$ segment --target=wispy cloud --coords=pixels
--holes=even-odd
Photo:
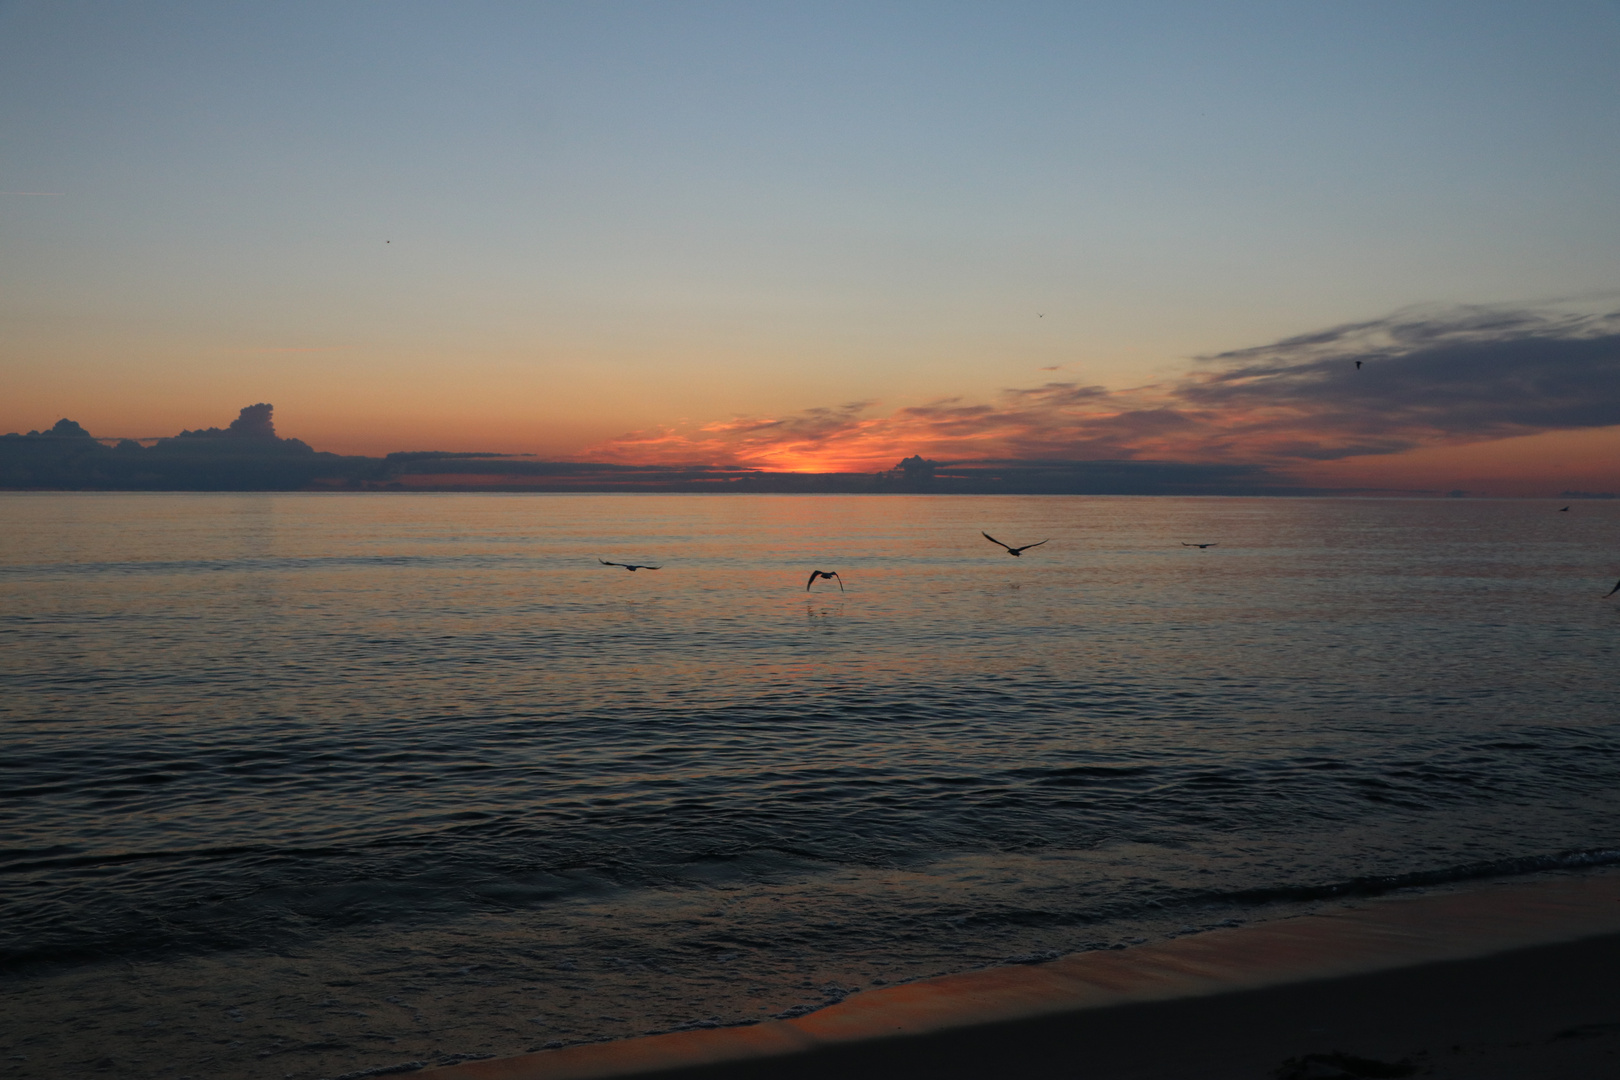
[[[1435,312],[1413,311],[1207,358],[1214,370],[1191,377],[1174,391],[1180,401],[1230,417],[1234,445],[1271,456],[1316,459],[1394,452],[1418,446],[1479,441],[1545,431],[1620,425],[1620,312],[1591,313],[1478,307]]]
[[[1620,313],[1500,307],[1410,311],[1197,359],[1196,368],[1169,385],[1115,390],[1067,381],[1007,390],[985,404],[950,397],[880,413],[873,401],[813,409],[782,417],[738,417],[697,427],[634,433],[584,451],[584,456],[620,461],[693,463],[805,471],[881,469],[914,452],[951,461],[1178,461],[1281,466],[1557,430],[1620,425]]]

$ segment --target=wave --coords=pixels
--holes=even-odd
[[[1473,862],[1431,870],[1384,875],[1369,875],[1326,884],[1277,886],[1240,890],[1219,894],[1211,894],[1210,898],[1245,905],[1322,900],[1344,897],[1375,896],[1404,889],[1440,886],[1485,879],[1514,877],[1550,871],[1590,868],[1620,864],[1620,848],[1604,848],[1564,851],[1556,854],[1523,856]]]
[[[206,903],[159,913],[148,911],[141,923],[21,940],[0,948],[0,970],[53,964],[193,955],[247,948],[317,947],[320,935],[353,926],[463,916],[466,899],[476,897],[480,908],[505,909],[589,898],[626,889],[595,870],[577,868],[573,877],[545,874],[546,882],[416,880],[271,888],[235,901],[216,896]],[[1620,848],[1608,846],[1471,862],[1400,873],[1365,875],[1333,881],[1208,890],[1186,889],[1105,892],[1069,909],[992,906],[990,910],[962,911],[948,906],[871,916],[864,945],[875,950],[915,937],[931,925],[991,941],[1008,928],[1055,930],[1081,928],[1098,940],[1071,943],[1067,951],[1123,947],[1121,926],[1192,923],[1166,933],[1184,933],[1268,917],[1265,909],[1552,872],[1594,870],[1620,865]],[[831,911],[824,913],[826,941],[815,927],[800,925],[787,934],[796,948],[835,951],[851,943],[849,928]],[[770,951],[786,931],[728,927],[720,939],[729,946]],[[666,881],[628,890],[690,891],[695,899],[708,893],[699,886]],[[1043,949],[1000,962],[1035,963],[1054,958],[1060,951]],[[227,851],[187,854],[228,858]],[[1209,912],[1217,911],[1224,917],[1209,923]]]

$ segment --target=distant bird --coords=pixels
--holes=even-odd
[[[632,572],[641,569],[659,570],[662,567],[643,564],[623,564],[599,559],[597,560],[603,565],[609,566],[622,567]]]
[[[811,586],[818,578],[825,579],[837,579],[841,592],[845,591],[841,578],[836,571],[826,571],[812,570],[806,584],[806,591],[808,592]]]
[[[1620,592],[1620,582],[1618,582],[1614,589],[1613,588],[1609,594],[1605,594],[1605,598],[1615,595],[1616,592]]]
[[[1568,512],[1570,509],[1569,505],[1561,508],[1559,512]]]
[[[1043,318],[1044,317],[1044,313],[1037,313],[1037,317],[1039,318]]]
[[[1354,361],[1356,370],[1361,369],[1363,361],[1359,360]]]
[[[1031,548],[1043,545],[1050,540],[1044,540],[1038,543],[1030,544],[1015,548],[1000,541],[988,535],[988,533],[980,532],[986,539],[1006,549],[1009,554],[1015,557],[1020,557],[1022,552]]]
[[[1187,547],[1193,547],[1201,549],[1206,549],[1214,546],[1218,546],[1218,542],[1202,543],[1190,543],[1182,542],[1182,546]]]

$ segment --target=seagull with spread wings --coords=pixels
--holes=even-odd
[[[1009,555],[1016,557],[1020,557],[1022,552],[1031,548],[1039,546],[1049,542],[1049,540],[1044,540],[1038,543],[1025,545],[1016,548],[1006,544],[996,539],[985,532],[980,532],[986,539],[1006,549]]]
[[[828,571],[812,570],[806,584],[806,591],[808,592],[811,586],[818,578],[825,579],[837,579],[841,592],[845,591],[842,583],[842,579],[836,571]]]
[[[601,560],[599,557],[598,561],[603,565],[609,566],[622,567],[632,572],[641,569],[660,570],[661,566],[656,566],[644,564],[626,564]]]
[[[1218,542],[1202,543],[1192,543],[1182,542],[1182,546],[1187,547],[1193,547],[1201,549],[1206,549],[1214,546],[1218,546]]]

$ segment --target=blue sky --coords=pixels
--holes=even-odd
[[[568,454],[623,434],[871,401],[878,412],[954,397],[971,402],[1060,378],[1119,390],[1183,376],[1196,358],[1421,305],[1512,304],[1612,296],[1620,286],[1620,6],[1615,3],[875,4],[212,4],[0,3],[0,191],[0,211],[0,363],[13,390],[0,405],[0,430],[29,429],[71,414],[99,434],[144,435],[228,420],[243,403],[274,400],[282,429],[333,449],[476,448]]]

